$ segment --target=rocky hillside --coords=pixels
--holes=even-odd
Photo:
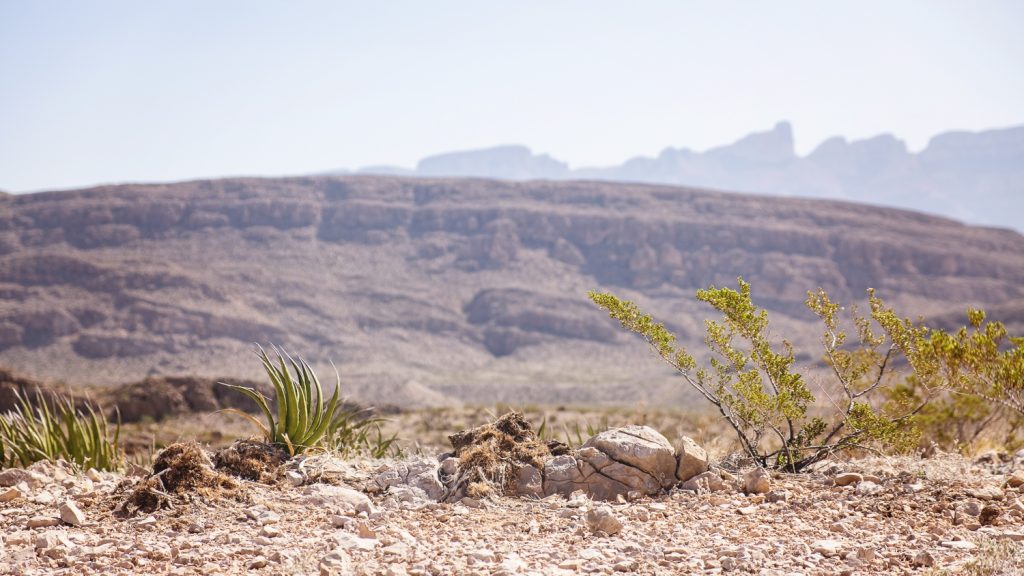
[[[733,284],[739,274],[753,284],[755,300],[773,311],[773,331],[794,341],[805,365],[817,362],[817,327],[802,306],[805,291],[822,285],[843,302],[859,301],[870,286],[908,315],[951,316],[970,304],[996,308],[1017,319],[1024,300],[1024,237],[1014,232],[973,227],[916,213],[840,202],[717,193],[670,187],[587,182],[508,182],[355,176],[277,179],[234,179],[159,185],[133,185],[0,197],[0,363],[35,376],[62,379],[77,385],[106,384],[170,375],[259,377],[259,365],[249,352],[252,342],[279,343],[310,358],[325,380],[333,380],[331,359],[355,398],[401,404],[447,404],[455,401],[581,403],[642,399],[652,402],[682,402],[686,391],[632,338],[620,331],[584,297],[590,288],[610,289],[641,303],[697,346],[706,309],[692,299],[696,287]]]

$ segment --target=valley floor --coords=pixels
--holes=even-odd
[[[76,476],[50,464],[36,464],[27,472],[14,469],[0,472],[0,501],[0,574],[406,574],[709,574],[725,572],[764,574],[1024,574],[1024,488],[1007,482],[1014,470],[1024,474],[1024,451],[1011,458],[973,461],[944,453],[928,459],[874,458],[828,463],[809,474],[772,476],[770,493],[749,496],[734,490],[705,494],[674,490],[658,498],[606,503],[593,502],[581,495],[534,500],[502,498],[468,499],[452,504],[431,502],[407,493],[360,493],[389,462],[365,460],[344,463],[330,484],[268,485],[245,481],[236,496],[176,498],[172,508],[125,517],[114,512],[138,478],[93,472]],[[611,514],[598,526],[589,510],[602,510]],[[73,512],[60,507],[70,499],[82,515]]]

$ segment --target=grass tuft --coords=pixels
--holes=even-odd
[[[33,401],[17,392],[17,403],[14,409],[0,416],[0,467],[27,466],[38,461],[45,460],[53,462],[62,459],[80,468],[95,468],[101,470],[117,470],[123,465],[124,457],[119,445],[120,427],[119,417],[111,437],[107,421],[100,411],[87,404],[83,410],[76,409],[73,399],[67,396],[55,395],[51,400],[38,391]]]

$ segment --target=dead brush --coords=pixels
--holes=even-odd
[[[513,493],[519,469],[527,465],[542,469],[545,461],[551,454],[547,444],[536,436],[529,422],[520,413],[510,412],[498,418],[495,422],[460,432],[449,437],[460,464],[460,474],[453,486],[464,487],[467,495],[473,497],[482,497],[493,493],[508,494]]]
[[[238,483],[228,476],[214,469],[212,461],[199,444],[194,441],[172,444],[159,453],[154,461],[152,474],[140,480],[131,491],[119,508],[122,513],[131,515],[138,511],[151,512],[161,508],[172,508],[175,500],[198,498],[205,501],[212,501],[227,496],[239,496],[241,488]]]

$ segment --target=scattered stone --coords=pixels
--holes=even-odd
[[[613,565],[613,570],[616,572],[634,572],[637,568],[637,564],[636,560],[630,559],[626,559],[618,562]]]
[[[943,541],[939,544],[944,547],[956,550],[974,550],[977,546],[973,543],[968,541],[960,540],[955,540],[951,541]]]
[[[60,524],[60,519],[55,517],[41,516],[36,516],[28,519],[26,526],[30,529],[55,526]]]
[[[934,565],[935,561],[933,556],[927,551],[922,550],[915,555],[913,559],[914,566],[929,567]]]
[[[489,549],[479,549],[470,551],[467,555],[475,560],[482,562],[494,562],[496,559],[495,553]]]
[[[73,501],[67,500],[59,507],[60,519],[67,524],[74,526],[80,526],[87,520],[84,514]]]
[[[678,489],[701,493],[722,491],[727,489],[726,483],[716,471],[707,471],[696,476],[682,483]]]
[[[1019,487],[1024,486],[1024,470],[1017,470],[1011,475],[1010,475],[1006,482],[1007,486],[1011,488],[1015,488]]]
[[[305,482],[305,478],[302,474],[294,470],[290,470],[285,473],[285,479],[288,484],[294,487],[301,486]]]
[[[363,493],[348,487],[325,484],[310,484],[302,488],[303,501],[310,505],[319,506],[331,505],[349,509],[359,512],[371,513],[373,509],[370,499]]]
[[[701,447],[691,438],[687,436],[681,436],[675,444],[676,456],[678,460],[678,464],[676,470],[676,479],[681,482],[685,482],[697,475],[707,471],[709,467],[709,459],[705,450]]]
[[[250,561],[247,565],[248,569],[256,569],[263,568],[267,566],[268,562],[266,557],[262,555],[258,555]]]
[[[275,524],[268,524],[261,527],[260,535],[268,538],[272,538],[277,537],[281,535],[281,531],[279,527]]]
[[[857,473],[850,472],[846,473],[842,473],[835,476],[834,480],[835,486],[845,486],[859,483],[863,480],[863,476]]]
[[[782,502],[786,502],[789,498],[789,492],[784,489],[774,489],[769,492],[766,496],[766,501],[770,503]]]
[[[613,513],[611,507],[606,505],[590,509],[585,516],[586,524],[592,533],[602,532],[608,535],[614,535],[621,531],[624,525],[621,522]]]
[[[0,493],[0,503],[9,502],[23,498],[24,498],[25,494],[17,487],[11,487],[6,490]]]
[[[811,550],[826,557],[831,557],[838,556],[842,549],[842,543],[835,540],[825,539],[816,541],[811,546]]]
[[[998,488],[990,486],[986,486],[982,487],[966,489],[968,495],[983,501],[998,500],[1004,500],[1004,493]]]
[[[51,480],[44,475],[34,471],[17,468],[11,468],[0,471],[0,487],[11,487],[19,484],[24,483],[30,487],[37,487],[47,483]]]
[[[1000,515],[1002,511],[1000,507],[995,505],[987,505],[981,509],[979,516],[979,523],[984,526],[993,525]]]
[[[878,494],[883,491],[883,487],[876,483],[865,479],[856,485],[855,492],[861,496],[872,496]]]
[[[766,470],[759,468],[755,468],[744,474],[743,481],[743,491],[749,494],[764,494],[769,492],[771,488],[770,475]]]

